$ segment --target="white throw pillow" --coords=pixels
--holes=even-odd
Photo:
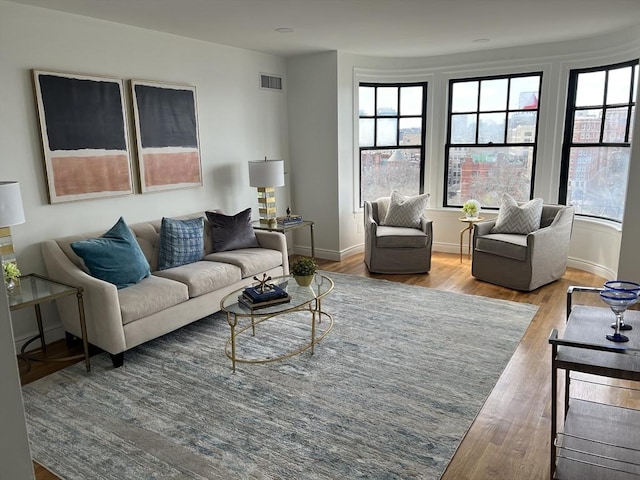
[[[492,229],[490,233],[528,234],[540,228],[540,224],[542,212],[543,202],[543,198],[536,198],[520,205],[509,194],[503,193],[502,202],[495,225]]]
[[[392,191],[391,197],[388,210],[384,219],[382,225],[402,227],[417,228],[421,228],[421,218],[426,208],[430,194],[427,193],[415,196],[405,196],[396,191]]]

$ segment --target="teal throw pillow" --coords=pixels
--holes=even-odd
[[[160,235],[160,243],[158,263],[158,269],[163,270],[195,262],[202,259],[204,250],[204,217],[184,220],[178,220],[164,217],[162,221]]]
[[[232,216],[229,216],[219,213],[209,211],[205,212],[212,228],[213,248],[215,252],[226,251],[247,248],[255,248],[259,246],[254,230],[251,223],[251,208],[248,208]]]
[[[101,237],[74,242],[70,244],[71,248],[83,261],[92,276],[113,284],[119,289],[133,285],[150,275],[150,266],[133,234],[121,216],[117,223]]]

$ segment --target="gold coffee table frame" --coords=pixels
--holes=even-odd
[[[334,282],[325,275],[318,274],[322,280],[321,286],[315,280],[310,286],[304,287],[297,284],[292,276],[283,276],[274,278],[271,282],[284,288],[291,297],[291,302],[254,310],[239,304],[237,298],[244,291],[244,287],[229,294],[222,299],[220,305],[222,311],[226,313],[228,323],[232,332],[225,345],[225,354],[232,362],[232,368],[235,373],[237,363],[262,364],[283,360],[299,354],[309,349],[314,353],[314,346],[322,340],[332,329],[334,321],[332,314],[322,310],[321,300],[333,290]],[[236,357],[236,348],[237,336],[251,328],[254,337],[256,325],[273,318],[300,311],[308,311],[311,315],[311,330],[310,341],[300,347],[276,357],[264,359],[244,359]],[[316,323],[321,323],[323,315],[329,322],[329,326],[316,338]],[[240,318],[249,318],[251,323],[236,330]]]

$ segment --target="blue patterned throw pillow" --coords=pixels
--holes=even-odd
[[[90,239],[70,243],[71,248],[83,261],[92,276],[113,284],[119,289],[133,285],[150,275],[150,266],[133,234],[121,216],[116,224],[100,238]]]
[[[204,217],[185,220],[178,220],[164,217],[162,220],[160,236],[160,245],[158,263],[158,269],[163,270],[195,262],[202,259],[204,250]]]

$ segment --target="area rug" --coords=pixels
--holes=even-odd
[[[219,313],[126,352],[124,367],[114,370],[107,354],[94,355],[90,374],[80,363],[22,387],[33,459],[64,479],[438,479],[500,376],[537,310],[536,306],[335,273],[328,274],[335,283],[335,290],[324,300],[323,307],[334,315],[334,327],[310,354],[310,350],[282,361],[257,365],[240,364],[235,375],[223,350],[230,331],[224,316]],[[242,355],[269,355],[304,331],[308,336],[310,325],[309,316],[273,319],[258,325],[255,338],[245,331],[238,339]],[[329,324],[327,317],[317,326],[321,330]]]

